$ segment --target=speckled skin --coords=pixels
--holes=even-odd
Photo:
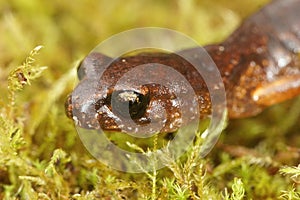
[[[283,101],[292,98],[300,93],[300,63],[299,59],[300,45],[300,0],[277,0],[268,5],[245,21],[226,41],[219,45],[205,47],[214,60],[220,71],[226,88],[228,109],[229,109],[229,117],[234,118],[252,116],[262,111],[263,108]]]
[[[207,87],[203,79],[189,63],[176,54],[158,53],[143,53],[116,59],[115,60],[99,53],[91,53],[83,61],[79,69],[79,77],[81,81],[69,97],[66,103],[67,116],[74,119],[77,125],[84,128],[114,130],[128,132],[132,131],[139,132],[143,129],[132,130],[126,118],[132,119],[134,123],[141,127],[154,123],[153,132],[157,131],[154,127],[162,125],[160,132],[175,132],[179,127],[192,121],[200,113],[203,118],[211,113],[211,102]],[[271,3],[255,14],[250,17],[223,43],[204,47],[216,64],[221,74],[226,90],[228,114],[230,118],[238,118],[256,115],[266,107],[289,99],[300,94],[300,0],[276,0]],[[129,117],[117,109],[112,110],[111,97],[113,91],[121,91],[121,100],[133,98],[132,103],[133,111]],[[178,77],[170,73],[169,68],[160,68],[158,64],[149,64],[150,63],[158,63],[168,66],[181,73],[191,85],[192,89]],[[140,68],[135,73],[137,78],[124,79],[121,84],[117,84],[121,77],[126,73],[143,64],[148,64],[145,68]],[[141,85],[139,80],[147,80],[147,77],[157,77],[157,82],[164,84],[145,83]],[[179,96],[193,95],[193,90],[197,96],[189,102],[183,102]],[[184,51],[194,54],[196,49],[188,49]],[[191,108],[185,113],[181,112],[182,108]],[[104,67],[109,63],[109,67],[105,71]],[[161,114],[161,108],[165,109],[165,113]],[[149,65],[152,70],[148,70]]]

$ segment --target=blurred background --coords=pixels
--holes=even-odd
[[[15,63],[20,63],[30,50],[39,44],[45,47],[42,54],[39,56],[42,63],[49,66],[47,77],[55,79],[71,67],[71,63],[85,55],[91,50],[100,42],[114,34],[128,29],[149,26],[155,26],[168,28],[177,30],[186,34],[198,41],[201,45],[210,44],[223,40],[227,36],[237,27],[241,20],[259,8],[267,1],[257,0],[234,1],[218,0],[214,1],[204,0],[185,0],[165,1],[153,0],[155,1],[143,0],[139,1],[129,0],[125,2],[120,0],[100,1],[92,0],[85,2],[79,0],[71,1],[61,1],[57,0],[49,1],[27,0],[12,0],[10,1],[0,0],[1,27],[0,32],[1,40],[0,46],[1,56],[0,54],[1,68],[4,72],[1,77],[5,76],[5,70]]]

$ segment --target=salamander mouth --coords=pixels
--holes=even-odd
[[[72,96],[70,93],[67,97],[66,101],[65,102],[65,112],[68,118],[73,118],[73,113],[72,109],[73,111],[72,100]]]

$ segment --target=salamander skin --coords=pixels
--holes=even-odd
[[[300,63],[299,59],[300,45],[300,0],[276,0],[271,3],[245,21],[226,41],[219,45],[205,47],[217,65],[222,76],[226,88],[229,117],[234,118],[252,116],[262,111],[263,108],[283,101],[292,98],[300,93]]]
[[[77,73],[81,81],[66,101],[66,108],[67,116],[74,119],[75,123],[82,128],[99,129],[129,132],[131,131],[138,132],[143,130],[139,129],[132,130],[125,115],[142,127],[151,124],[164,127],[159,132],[173,132],[183,125],[187,124],[195,118],[199,113],[193,113],[196,109],[191,109],[183,116],[180,106],[194,107],[198,101],[201,117],[209,116],[211,109],[211,100],[206,84],[191,64],[175,53],[151,53],[145,53],[114,59],[99,53],[91,53],[83,61]],[[253,116],[259,113],[265,108],[274,104],[293,98],[300,94],[300,0],[275,0],[250,17],[226,40],[220,44],[204,47],[216,64],[221,74],[226,91],[227,105],[229,118],[239,118]],[[197,97],[186,106],[177,96],[187,90],[188,86],[170,73],[168,68],[160,68],[159,64],[168,66],[182,74],[190,84]],[[126,73],[141,65],[149,65],[153,69],[147,71],[148,67],[140,68],[135,72],[137,78],[126,82],[121,85],[116,84]],[[164,79],[164,84],[140,84],[139,80],[146,80],[148,77],[157,77],[157,81]],[[196,48],[183,50],[192,56],[196,53]],[[117,106],[114,111],[111,105],[115,102]],[[110,63],[109,67],[104,71],[103,67]],[[129,113],[123,111],[127,105],[127,111],[129,106]],[[166,111],[161,115],[161,109]],[[156,66],[157,70],[153,70]]]

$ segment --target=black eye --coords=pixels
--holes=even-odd
[[[111,101],[113,112],[117,112],[119,114],[123,117],[129,117],[129,115],[131,119],[138,119],[144,116],[150,100],[149,94],[144,95],[140,93],[134,91],[128,90],[124,90],[126,91],[116,91],[112,93]]]

